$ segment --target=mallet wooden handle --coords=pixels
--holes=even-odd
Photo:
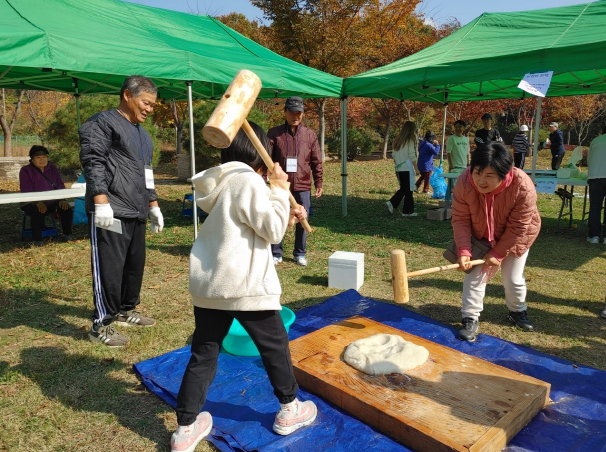
[[[411,277],[423,275],[447,270],[452,269],[460,268],[459,264],[451,264],[444,266],[436,267],[420,270],[408,273],[406,277]],[[481,259],[473,260],[468,262],[473,266],[485,263],[485,260]]]
[[[268,169],[273,172],[274,167],[274,163],[255,133],[246,119],[245,118],[242,124],[242,128],[245,132],[250,140],[253,144],[263,160]],[[306,219],[300,221],[303,228],[310,234],[312,230]],[[289,193],[290,205],[294,208],[300,207],[291,193]]]

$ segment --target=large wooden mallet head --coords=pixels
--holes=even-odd
[[[235,77],[225,92],[202,131],[204,138],[213,146],[219,148],[225,148],[229,147],[239,130],[243,129],[270,171],[273,171],[274,163],[246,119],[261,89],[262,83],[256,74],[248,70],[241,70]],[[300,223],[307,232],[312,232],[308,221],[304,220]],[[291,193],[290,195],[290,203],[293,208],[297,208],[298,204]]]
[[[236,76],[228,87],[214,111],[204,127],[202,132],[205,139],[213,146],[219,148],[228,148],[242,126],[254,104],[262,86],[261,80],[256,74],[248,70],[241,70]]]

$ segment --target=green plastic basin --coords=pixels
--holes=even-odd
[[[234,319],[229,331],[223,342],[223,347],[228,353],[239,356],[260,356],[259,351],[248,334],[238,321]],[[287,333],[288,333],[290,326],[294,323],[296,316],[292,310],[283,306],[280,315],[284,324]]]

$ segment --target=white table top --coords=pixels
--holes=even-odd
[[[0,194],[0,204],[18,203],[25,202],[30,202],[62,199],[82,197],[85,195],[86,187],[80,187],[76,188],[71,188],[37,192],[17,193],[10,193]]]

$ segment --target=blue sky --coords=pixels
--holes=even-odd
[[[463,26],[484,12],[497,12],[518,11],[570,5],[584,3],[588,0],[509,0],[505,1],[479,0],[424,0],[420,8],[423,13],[438,23],[448,22],[450,17],[457,17]],[[127,0],[134,3],[198,14],[219,15],[227,14],[231,12],[239,12],[245,14],[249,20],[257,19],[262,20],[262,11],[252,6],[249,0]]]

